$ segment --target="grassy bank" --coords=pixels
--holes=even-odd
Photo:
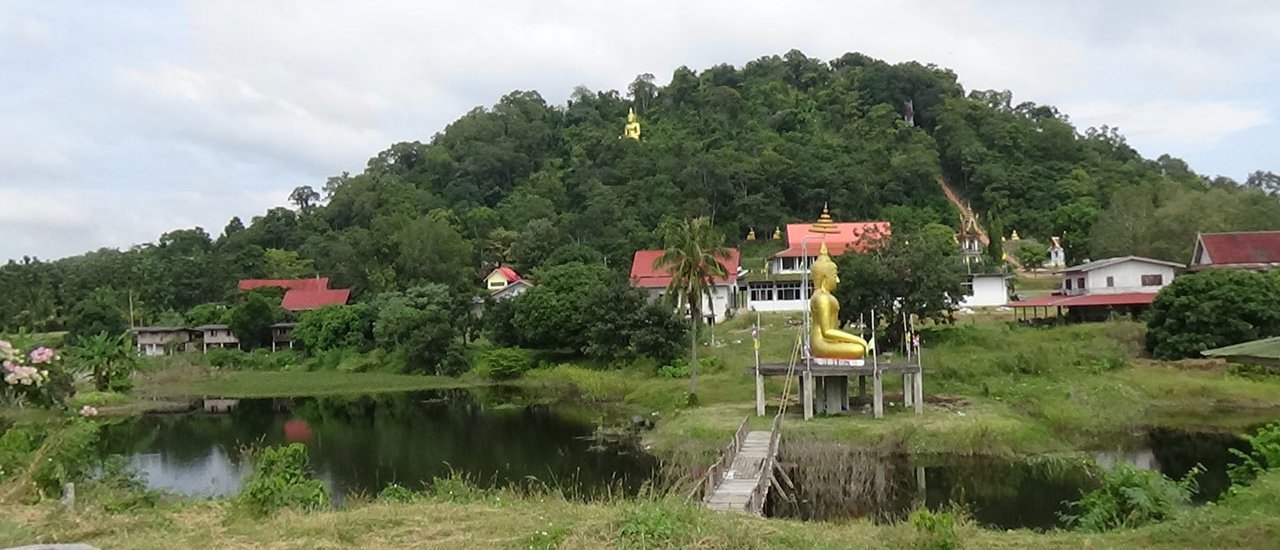
[[[1144,327],[1138,323],[1118,322],[1042,329],[989,323],[934,327],[924,332],[926,413],[918,417],[900,407],[901,380],[886,379],[886,391],[896,403],[887,407],[887,419],[875,420],[867,413],[800,421],[793,387],[787,436],[814,438],[909,452],[1014,455],[1073,451],[1085,446],[1110,446],[1150,427],[1237,432],[1280,416],[1280,377],[1238,375],[1226,363],[1200,362],[1169,363],[1139,359]],[[707,454],[720,446],[745,415],[754,414],[754,386],[746,371],[753,361],[749,332],[751,320],[740,318],[716,328],[717,344],[705,346],[699,354],[711,358],[698,379],[699,407],[682,407],[689,379],[664,379],[642,370],[601,371],[568,366],[531,373],[529,381],[567,388],[572,395],[603,402],[625,402],[642,411],[659,411],[662,419],[649,439],[657,448]],[[761,356],[764,362],[787,362],[797,333],[786,315],[763,316]],[[780,377],[766,383],[770,415],[778,408],[783,382]],[[752,420],[766,427],[769,418]]]
[[[238,516],[225,501],[200,502],[115,514],[87,505],[74,517],[62,516],[53,504],[0,506],[0,545],[76,541],[106,548],[533,548],[901,548],[920,545],[926,537],[909,523],[877,525],[865,520],[846,523],[807,523],[718,514],[673,501],[652,500],[579,503],[552,496],[502,491],[431,496],[413,503],[352,503],[347,510],[304,514],[284,511],[264,520]],[[962,548],[1201,548],[1208,541],[1225,548],[1273,548],[1280,535],[1280,472],[1273,471],[1242,491],[1217,504],[1186,510],[1170,521],[1145,528],[1104,533],[1007,531],[986,530],[962,521],[954,533]]]
[[[448,377],[382,373],[350,373],[335,371],[298,372],[256,371],[212,371],[197,369],[183,372],[156,373],[153,378],[144,377],[135,394],[148,397],[211,396],[234,398],[276,397],[376,393],[392,391],[405,391],[474,386],[477,382]]]

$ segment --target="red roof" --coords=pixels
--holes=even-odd
[[[813,231],[813,223],[787,224],[787,234],[788,248],[776,254],[777,257],[803,257],[806,249],[811,256],[816,256],[821,243],[825,242],[831,255],[839,255],[851,250],[855,252],[864,252],[892,234],[890,222],[848,222],[834,224],[836,233],[823,233]]]
[[[648,288],[665,288],[670,283],[671,279],[667,270],[654,267],[655,261],[663,254],[664,250],[637,250],[634,255],[630,273],[630,279],[633,286]],[[740,254],[737,248],[728,248],[728,257],[719,261],[729,275],[725,277],[716,277],[713,282],[716,285],[731,285],[736,283],[740,262]]]
[[[1270,264],[1280,264],[1280,231],[1267,231],[1263,232],[1206,233],[1200,235],[1195,259],[1192,264],[1206,267],[1230,265],[1254,265],[1261,264],[1262,268]],[[1207,253],[1207,261],[1200,261],[1203,257],[1201,252]]]
[[[1045,307],[1073,307],[1147,305],[1154,301],[1156,293],[1102,293],[1071,296],[1061,295],[1049,295],[1026,300],[1011,302],[1006,305],[1016,308]]]
[[[309,310],[331,305],[345,305],[350,297],[350,289],[303,289],[301,290],[290,290],[285,293],[281,305],[283,309],[291,311]]]
[[[282,288],[288,290],[322,290],[328,288],[329,277],[316,277],[318,278],[298,279],[253,279],[240,281],[238,287],[240,291],[246,291],[258,288],[271,287]]]
[[[513,283],[522,279],[520,275],[509,267],[501,266],[493,270],[490,274],[491,275],[495,272],[501,274],[505,279],[507,283]]]

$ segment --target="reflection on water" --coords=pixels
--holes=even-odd
[[[105,428],[102,453],[125,455],[145,474],[151,486],[198,497],[233,495],[252,467],[242,455],[243,446],[303,442],[308,446],[314,470],[338,498],[354,490],[373,494],[391,482],[418,489],[425,481],[457,471],[486,486],[528,481],[530,477],[571,494],[587,495],[618,489],[630,493],[654,476],[657,460],[626,445],[604,445],[590,439],[595,426],[560,416],[548,407],[487,407],[467,391],[436,391],[372,396],[242,400],[211,403],[209,410],[179,415],[149,415]]]
[[[1066,511],[1064,502],[1078,500],[1083,493],[1097,486],[1093,461],[1106,468],[1124,462],[1180,479],[1198,463],[1207,469],[1198,479],[1200,490],[1194,501],[1207,502],[1219,497],[1229,486],[1226,471],[1234,458],[1229,449],[1247,449],[1247,442],[1233,435],[1156,430],[1122,450],[1093,453],[1093,459],[1032,457],[1018,462],[979,457],[953,456],[912,457],[904,455],[875,455],[834,443],[801,442],[794,444],[784,441],[781,462],[795,465],[788,472],[796,487],[789,499],[771,493],[769,514],[811,520],[838,520],[865,516],[884,521],[898,521],[921,504],[937,511],[959,503],[979,524],[999,528],[1031,528],[1044,529],[1063,526],[1058,513]]]

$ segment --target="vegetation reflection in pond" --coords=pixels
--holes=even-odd
[[[240,452],[246,446],[302,442],[308,445],[315,471],[337,498],[352,491],[373,494],[392,482],[415,489],[431,479],[457,472],[484,486],[531,482],[532,478],[571,495],[589,496],[611,491],[634,492],[654,476],[658,461],[626,444],[605,445],[593,440],[594,425],[568,418],[545,406],[488,407],[469,390],[448,390],[371,396],[238,400],[228,412],[145,416],[108,427],[104,435],[103,453],[125,453],[147,477],[152,486],[190,495],[226,495],[235,493],[251,467]]]

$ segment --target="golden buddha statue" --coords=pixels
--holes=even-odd
[[[809,339],[810,351],[815,358],[851,359],[862,359],[867,349],[867,343],[862,339],[839,329],[839,303],[831,293],[839,282],[836,265],[829,255],[825,241],[821,246],[818,257],[811,267],[812,282],[814,289],[810,302],[811,330]]]
[[[639,141],[641,133],[641,127],[638,118],[633,109],[629,109],[629,113],[627,119],[627,123],[624,127],[624,133],[622,137]]]

